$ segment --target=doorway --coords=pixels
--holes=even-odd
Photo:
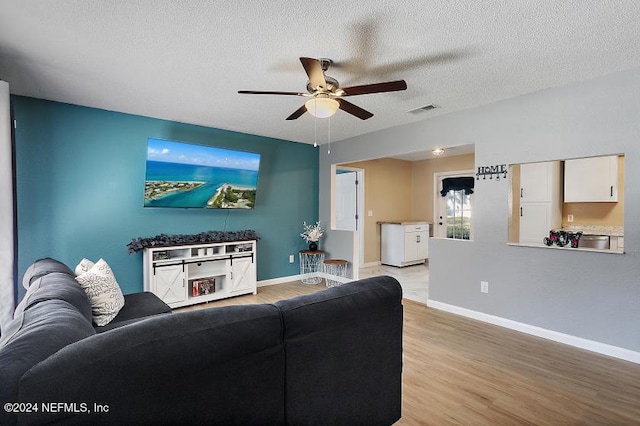
[[[334,229],[357,232],[359,241],[359,264],[362,265],[364,260],[364,242],[363,223],[364,189],[364,170],[345,166],[336,166],[335,171],[335,211],[332,217],[335,218]]]
[[[463,171],[434,173],[434,204],[435,208],[434,215],[434,237],[463,240],[473,240],[473,222],[472,218],[473,206],[473,191],[474,173],[472,169]]]

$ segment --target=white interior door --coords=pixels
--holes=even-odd
[[[333,196],[332,217],[333,221],[332,225],[333,229],[346,231],[357,232],[356,236],[358,243],[358,264],[362,266],[364,259],[364,218],[363,214],[364,208],[364,170],[360,169],[340,166],[336,166],[335,171],[335,185],[332,186],[334,191],[332,195]]]
[[[357,173],[354,171],[339,171],[336,175],[336,207],[335,211],[336,217],[335,225],[337,230],[357,231],[357,208],[358,204],[357,187]]]

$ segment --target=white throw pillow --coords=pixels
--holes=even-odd
[[[92,308],[93,320],[96,325],[101,326],[107,325],[118,313],[124,305],[124,297],[109,265],[102,258],[87,271],[76,277],[76,279],[83,288],[90,300]]]
[[[75,268],[74,272],[75,272],[76,277],[77,276],[89,271],[95,264],[95,263],[90,260],[86,258],[83,258]]]

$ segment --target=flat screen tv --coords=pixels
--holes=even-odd
[[[260,154],[247,152],[152,138],[148,138],[147,149],[144,207],[198,208],[209,209],[253,209],[255,204],[260,158]]]

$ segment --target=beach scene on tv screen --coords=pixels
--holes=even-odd
[[[260,155],[255,153],[225,149],[193,144],[149,138],[147,152],[144,205],[146,207],[206,208],[217,209],[254,209],[256,195]]]

